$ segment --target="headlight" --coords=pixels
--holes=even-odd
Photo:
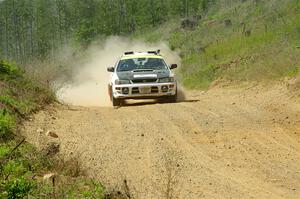
[[[115,79],[115,84],[118,85],[126,84],[130,84],[130,81],[128,80],[121,80],[117,79],[116,81]]]
[[[159,79],[159,83],[165,83],[170,82],[174,82],[174,77],[166,77],[168,78],[163,78]]]

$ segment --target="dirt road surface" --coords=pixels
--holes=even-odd
[[[35,115],[32,121],[24,122],[24,133],[30,142],[41,145],[41,137],[36,129],[42,128],[46,131],[51,130],[58,134],[61,147],[60,153],[67,157],[78,156],[88,175],[103,182],[107,187],[123,190],[125,178],[132,198],[279,198],[300,198],[300,100],[299,89],[290,90],[285,84],[271,87],[247,86],[220,88],[214,88],[206,92],[186,92],[186,99],[174,104],[162,104],[151,102],[130,101],[126,106],[116,109],[109,107],[80,107],[60,105],[56,105]]]

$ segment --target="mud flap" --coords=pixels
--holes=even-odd
[[[114,100],[111,98],[113,97],[112,92],[112,85],[110,84],[108,84],[108,94],[110,98],[110,101]]]

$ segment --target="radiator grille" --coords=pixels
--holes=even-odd
[[[133,82],[131,83],[153,83],[157,82],[157,79],[135,79],[131,81]]]

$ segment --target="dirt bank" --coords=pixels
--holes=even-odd
[[[61,153],[67,156],[79,156],[88,174],[100,180],[108,187],[122,188],[126,178],[131,194],[136,198],[300,198],[300,98],[297,92],[291,92],[287,86],[283,85],[265,88],[250,85],[237,88],[214,88],[207,92],[187,92],[185,101],[174,104],[162,104],[139,102],[130,102],[127,106],[116,109],[109,107],[70,107],[57,105],[35,115],[33,121],[29,121],[24,124],[24,132],[30,141],[39,145],[41,141],[37,129],[41,128],[54,131],[58,134],[61,145]]]

